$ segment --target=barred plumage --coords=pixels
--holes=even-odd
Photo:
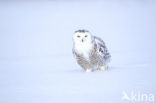
[[[74,36],[73,38],[74,40],[73,53],[76,59],[78,64],[83,68],[86,70],[92,70],[92,68],[96,66],[96,67],[100,68],[105,67],[110,60],[110,56],[111,57],[109,53],[103,40],[98,37],[95,36],[91,36],[89,32],[85,30],[80,30],[76,31]]]

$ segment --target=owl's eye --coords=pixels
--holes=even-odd
[[[77,35],[78,38],[80,38],[80,35]]]
[[[85,35],[86,38],[88,35]]]

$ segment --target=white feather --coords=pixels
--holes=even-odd
[[[76,52],[83,55],[87,58],[89,58],[89,53],[92,49],[93,47],[94,46],[90,43],[87,42],[82,44],[80,43],[76,44],[75,47]]]

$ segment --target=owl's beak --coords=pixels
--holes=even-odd
[[[82,42],[84,42],[84,39],[82,39]]]

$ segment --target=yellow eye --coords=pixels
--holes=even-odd
[[[88,35],[85,35],[86,38]]]
[[[77,35],[78,38],[80,38],[80,35]]]

